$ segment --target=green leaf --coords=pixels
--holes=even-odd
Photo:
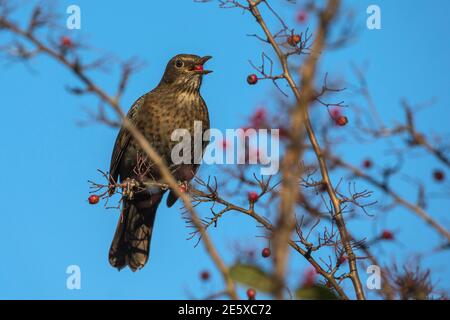
[[[253,288],[261,292],[271,292],[273,287],[273,282],[270,276],[258,267],[253,265],[245,264],[240,264],[238,263],[230,268],[230,274],[233,279],[238,282],[245,285]]]
[[[296,295],[297,299],[308,300],[334,300],[338,299],[338,298],[335,293],[331,290],[322,285],[317,284],[309,287],[302,287],[298,289],[297,288]]]

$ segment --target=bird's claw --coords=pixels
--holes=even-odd
[[[123,183],[122,192],[123,197],[125,197],[131,200],[133,198],[135,189],[140,186],[140,184],[137,180],[133,179],[128,179]]]

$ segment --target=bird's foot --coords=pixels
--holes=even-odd
[[[141,185],[137,180],[127,178],[123,184],[122,182],[122,195],[130,200],[133,198],[135,192]]]

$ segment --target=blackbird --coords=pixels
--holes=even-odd
[[[200,121],[203,132],[209,128],[209,116],[207,107],[200,93],[203,75],[212,72],[203,68],[204,63],[212,57],[208,56],[202,57],[189,54],[179,54],[172,58],[167,65],[163,76],[157,87],[137,99],[129,111],[127,117],[145,137],[169,167],[175,179],[182,183],[190,181],[194,176],[199,166],[194,160],[194,150],[192,146],[192,163],[174,164],[171,157],[171,149],[179,142],[171,140],[171,135],[174,130],[184,128],[194,137],[194,121]],[[160,182],[160,172],[144,154],[138,143],[123,126],[116,139],[112,155],[110,167],[110,176],[111,182],[118,182],[137,181],[151,187],[142,188],[131,196],[124,195],[121,215],[116,230],[109,252],[109,261],[111,265],[119,270],[127,266],[133,271],[142,268],[148,260],[150,243],[157,209],[167,189],[150,182]],[[177,198],[174,192],[170,190],[167,200],[167,207],[171,206],[176,202]],[[202,142],[202,153],[209,141]],[[110,193],[114,193],[114,188],[110,188]]]

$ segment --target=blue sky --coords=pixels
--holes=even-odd
[[[201,297],[222,287],[219,274],[213,273],[211,283],[206,284],[199,282],[199,271],[212,268],[211,262],[201,246],[194,248],[192,241],[186,241],[188,232],[176,206],[168,210],[163,206],[159,209],[153,236],[150,261],[144,269],[134,274],[127,269],[119,272],[108,265],[107,254],[118,217],[118,212],[87,204],[88,179],[99,179],[96,168],[108,169],[111,151],[117,131],[97,124],[81,127],[76,123],[87,118],[83,108],[96,108],[95,98],[79,98],[66,93],[64,85],[77,83],[68,72],[46,57],[40,57],[32,61],[33,72],[23,65],[6,65],[0,70],[1,106],[3,121],[0,130],[0,166],[3,170],[0,189],[3,204],[1,212],[0,237],[2,251],[0,267],[0,298],[59,298],[63,299],[94,298],[178,298]],[[202,93],[209,106],[212,126],[220,129],[240,127],[255,107],[270,102],[273,89],[268,81],[249,87],[244,81],[251,70],[248,59],[258,62],[263,45],[245,35],[255,32],[256,25],[253,18],[236,10],[220,10],[216,3],[201,4],[186,0],[168,1],[78,1],[57,1],[55,8],[61,13],[61,25],[65,23],[65,7],[75,3],[82,9],[82,29],[66,32],[70,37],[83,39],[100,52],[111,52],[120,58],[138,57],[146,63],[146,67],[134,76],[122,101],[123,107],[128,108],[134,100],[157,85],[169,57],[182,52],[214,56],[208,65],[214,72],[204,82]],[[348,75],[350,63],[370,63],[367,76],[374,99],[387,123],[403,117],[399,102],[403,96],[414,104],[436,97],[435,107],[420,114],[419,128],[428,133],[446,132],[450,115],[448,104],[450,97],[448,74],[450,70],[448,30],[450,26],[448,1],[374,1],[346,1],[346,6],[353,8],[357,19],[358,41],[346,49],[326,54],[321,70],[336,74]],[[396,210],[381,220],[375,232],[371,218],[366,217],[351,225],[356,235],[372,235],[382,227],[400,231],[398,242],[382,245],[382,252],[389,261],[401,261],[417,251],[421,252],[440,242],[435,233],[405,210]],[[265,240],[254,236],[260,232],[251,220],[231,212],[211,234],[226,262],[233,262],[235,243],[252,244],[258,251],[265,246]],[[440,253],[425,259],[424,264],[435,269],[434,281],[441,287],[450,288],[449,253]],[[409,159],[407,170],[422,178],[432,190],[438,190],[429,175],[433,168],[442,168],[435,160],[423,157]],[[358,164],[366,155],[383,162],[386,150],[379,146],[368,146],[365,150],[347,145],[340,149],[348,160]],[[370,31],[365,28],[366,6],[376,3],[382,9],[382,30]],[[66,290],[66,267],[73,264],[79,265],[82,273],[82,290]],[[448,227],[448,200],[434,199],[428,210]],[[298,7],[275,1],[286,19],[301,31],[306,26],[294,24],[295,13]],[[110,91],[116,86],[114,72],[95,76],[101,85]],[[402,194],[413,201],[415,194],[410,185],[399,183]],[[290,272],[306,267],[302,257],[294,256]],[[214,173],[220,168],[210,168],[204,172]],[[24,21],[24,16],[19,13],[17,21]]]

